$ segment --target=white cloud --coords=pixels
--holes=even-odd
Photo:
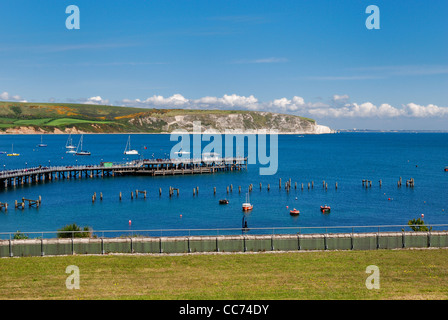
[[[407,116],[420,118],[429,117],[435,117],[444,116],[448,115],[448,107],[439,107],[435,105],[431,104],[430,104],[426,106],[418,105],[414,103],[410,103],[405,105],[403,109]]]
[[[254,95],[246,96],[240,96],[235,94],[218,97],[208,96],[197,99],[188,99],[179,94],[175,94],[169,97],[155,96],[143,100],[137,99],[133,100],[127,99],[122,100],[121,103],[126,106],[144,107],[151,108],[176,108],[199,109],[254,110],[281,113],[285,113],[322,118],[388,118],[405,117],[410,118],[437,117],[448,116],[448,107],[441,107],[431,104],[423,106],[411,103],[398,107],[385,103],[378,106],[370,102],[358,103],[347,103],[349,95],[334,95],[329,103],[316,102],[318,103],[306,102],[304,98],[299,96],[295,96],[290,99],[285,97],[265,102],[260,102]]]
[[[221,98],[208,96],[197,99],[188,99],[179,94],[175,94],[169,97],[157,96],[150,97],[144,100],[136,99],[135,100],[125,99],[121,101],[125,106],[133,106],[153,108],[182,108],[197,109],[201,108],[218,109],[241,109],[256,110],[258,107],[258,100],[252,95],[248,97],[236,95],[237,94],[225,95]]]
[[[344,95],[340,95],[334,94],[336,95],[333,95],[332,101],[335,103],[345,103],[349,100],[349,96],[345,94]]]
[[[101,96],[95,96],[85,99],[80,99],[81,103],[86,104],[104,105],[108,105],[109,104],[109,100],[105,99],[102,99]]]
[[[11,95],[7,92],[4,92],[0,94],[0,100],[14,101],[21,102],[27,102],[27,101],[23,99],[18,95]]]
[[[262,64],[281,63],[285,63],[290,61],[286,58],[282,57],[269,57],[267,58],[263,58],[248,60],[238,60],[233,62],[233,63],[240,64]]]
[[[308,110],[311,115],[321,117],[344,118],[395,118],[399,117],[412,118],[420,118],[441,117],[448,116],[448,107],[441,107],[431,104],[423,106],[412,103],[407,104],[401,107],[395,107],[385,103],[377,106],[370,102],[366,102],[361,104],[356,103],[350,104],[346,104],[342,107],[318,108]]]

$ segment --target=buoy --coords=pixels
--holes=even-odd
[[[296,196],[295,200],[299,199],[297,198]]]
[[[391,199],[392,198],[388,198],[389,202]]]
[[[424,218],[424,214],[421,214],[421,217]]]
[[[130,219],[129,221],[129,226],[131,226],[131,222],[132,223]]]
[[[289,207],[290,206],[286,206],[287,210]]]
[[[182,218],[182,214],[180,214],[180,218]]]

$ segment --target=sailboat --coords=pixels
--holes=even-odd
[[[73,141],[71,137],[71,134],[69,134],[69,136],[67,140],[65,148],[67,149],[66,153],[72,153],[72,154],[76,153],[76,146],[73,145]]]
[[[76,151],[76,155],[85,156],[89,156],[92,154],[88,151],[84,151],[83,148],[83,136],[82,134]]]
[[[250,203],[249,199],[249,195],[247,192],[246,197],[246,202],[242,204],[242,210],[245,211],[249,211],[253,209],[253,205]]]
[[[44,144],[42,140],[43,140],[43,136],[41,134],[41,143],[37,145],[39,146],[37,147],[47,147],[47,144]]]
[[[137,155],[139,154],[137,150],[131,150],[130,138],[130,134],[128,138],[128,139],[124,153],[124,154],[129,155]]]
[[[16,153],[14,153],[13,148],[13,144],[12,147],[12,151],[9,155],[8,153],[7,156],[20,156],[20,154]]]

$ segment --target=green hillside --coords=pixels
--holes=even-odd
[[[177,109],[153,109],[81,104],[37,103],[5,102],[0,102],[0,131],[9,132],[13,129],[27,128],[50,133],[59,131],[67,132],[70,128],[85,132],[99,133],[142,132],[152,133],[167,132],[181,128],[192,128],[192,121],[198,121],[210,128],[267,129],[278,126],[284,128],[284,122],[299,121],[308,127],[315,124],[314,120],[290,115],[273,116],[274,114],[252,111],[199,110]],[[226,123],[223,128],[222,122],[232,118],[235,123]]]

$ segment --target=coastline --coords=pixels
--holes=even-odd
[[[64,131],[56,128],[53,132],[40,129],[41,130],[31,127],[22,127],[15,129],[8,129],[4,131],[0,131],[0,135],[51,135],[84,134],[88,135],[93,134],[230,134],[239,135],[262,134],[294,135],[305,135],[333,134],[338,132],[338,130],[334,130],[328,127],[320,125],[317,125],[315,131],[309,131],[279,132],[278,130],[264,129],[246,130],[246,131],[238,129],[227,129],[223,132],[215,129],[206,129],[199,132],[189,131],[188,132],[184,131],[160,132],[92,132],[82,131],[75,128],[73,129],[67,129]]]

